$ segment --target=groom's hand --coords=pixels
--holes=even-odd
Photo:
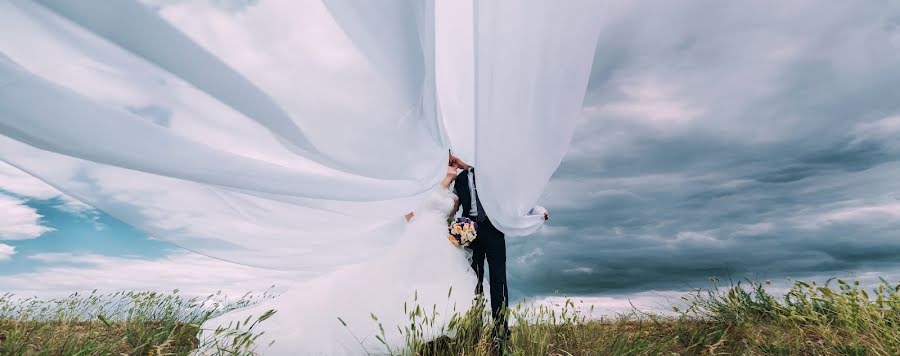
[[[541,206],[537,205],[536,205],[529,211],[528,215],[534,216],[538,215],[542,216],[544,220],[548,220],[549,218],[549,211],[545,208]]]

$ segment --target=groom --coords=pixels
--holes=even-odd
[[[463,217],[469,218],[476,222],[477,237],[469,246],[473,254],[472,266],[477,276],[476,294],[483,295],[484,262],[486,258],[489,270],[489,281],[492,317],[494,324],[492,336],[499,344],[500,350],[504,350],[509,333],[508,322],[505,311],[508,306],[508,292],[506,270],[506,250],[504,233],[493,226],[482,206],[478,196],[477,181],[474,168],[451,154],[449,163],[462,170],[458,175],[454,185],[454,189],[459,198],[459,202]],[[545,213],[544,218],[550,217]]]

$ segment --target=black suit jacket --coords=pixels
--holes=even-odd
[[[459,173],[456,180],[455,179],[454,188],[456,193],[459,198],[461,212],[463,217],[471,218],[471,208],[472,204],[469,183],[468,171],[464,170]],[[484,213],[479,210],[479,214]]]

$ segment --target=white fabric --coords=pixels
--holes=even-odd
[[[545,214],[549,214],[549,211],[545,208],[544,207],[539,205],[536,205],[530,210],[529,215],[545,216],[543,215]]]
[[[8,0],[0,3],[0,133],[0,159],[22,169],[70,195],[148,233],[200,253],[249,265],[298,270],[316,275],[381,254],[397,239],[405,223],[402,217],[444,176],[448,148],[479,168],[478,182],[483,208],[499,228],[510,236],[532,233],[543,220],[528,214],[565,152],[581,105],[597,35],[591,16],[597,9],[593,1],[446,1],[392,0],[374,3],[351,0],[325,0],[325,6],[336,22],[323,31],[345,32],[353,55],[368,64],[350,70],[327,61],[291,63],[266,69],[274,75],[263,75],[238,52],[200,43],[137,1]],[[288,38],[266,34],[272,48],[259,49],[252,55],[277,58],[290,51]],[[278,18],[303,15],[273,12],[272,26],[286,34],[303,30],[304,22]],[[305,81],[306,76],[327,76],[329,85]]]
[[[474,34],[473,0],[438,0],[435,5],[436,13],[440,15],[435,17],[435,38],[437,43],[435,61],[436,78],[439,83],[438,90],[440,109],[453,154],[469,164],[475,166],[474,137],[474,85],[475,81],[474,70],[474,48],[473,44]]]
[[[594,0],[547,1],[543,0],[475,0],[475,154],[478,186],[482,206],[494,225],[508,236],[528,235],[544,224],[542,216],[529,214],[568,149],[587,86],[600,25],[594,16],[599,12],[599,2]]]
[[[213,56],[172,29],[154,13],[130,2],[48,2],[48,8],[29,1],[0,2],[0,21],[13,30],[0,37],[0,158],[156,237],[211,256],[257,266],[299,270],[316,274],[378,254],[405,222],[402,217],[446,172],[446,147],[435,141],[418,114],[421,93],[406,94],[406,103],[372,104],[364,114],[351,112],[343,103],[317,99],[292,111],[290,120],[316,134],[307,144],[323,154],[307,155],[283,133],[291,131],[264,123],[267,113],[278,119],[275,103]],[[396,85],[392,81],[367,81],[370,91],[383,91]],[[155,60],[169,55],[190,62],[182,66],[175,61]],[[152,37],[122,35],[134,30],[147,31]],[[401,89],[389,91],[388,99],[403,96]],[[159,120],[151,116],[157,111],[170,116]],[[352,246],[338,253],[335,246]],[[102,35],[115,34],[115,42]]]
[[[477,279],[471,267],[466,250],[454,246],[448,242],[446,219],[454,205],[454,195],[447,189],[440,187],[429,194],[421,206],[414,211],[415,215],[408,227],[386,253],[375,260],[347,267],[325,276],[294,286],[289,292],[261,303],[208,321],[201,327],[204,331],[200,338],[212,336],[210,331],[217,327],[255,319],[268,310],[277,310],[275,315],[258,326],[254,331],[263,333],[257,341],[258,351],[273,355],[335,355],[388,354],[386,348],[374,337],[380,334],[378,324],[383,325],[385,341],[393,350],[392,354],[403,354],[406,337],[397,330],[408,328],[411,321],[409,315],[419,305],[430,320],[433,311],[437,313],[434,324],[424,324],[420,315],[418,328],[425,326],[424,335],[427,340],[444,333],[453,314],[463,312],[470,308]],[[354,335],[363,342],[362,346],[354,339]],[[371,320],[372,313],[377,317],[377,321]],[[344,327],[338,317],[348,324]],[[271,341],[275,341],[271,347],[266,347]],[[404,302],[408,310],[404,314]]]

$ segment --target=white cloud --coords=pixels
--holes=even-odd
[[[775,224],[768,222],[760,222],[762,223],[750,224],[740,224],[736,226],[736,231],[733,233],[737,236],[754,236],[769,233],[775,229]]]
[[[535,248],[530,252],[521,256],[517,259],[520,264],[528,264],[532,262],[537,258],[544,255],[544,253],[543,249],[539,248]]]
[[[36,238],[45,233],[51,231],[55,231],[52,228],[41,225],[40,220],[43,216],[37,213],[35,209],[26,205],[24,201],[4,195],[0,194],[0,240],[23,240]]]
[[[583,267],[577,267],[563,270],[564,273],[581,274],[589,274],[594,272],[594,269],[590,267],[585,267],[581,266]]]
[[[641,120],[649,125],[661,128],[686,123],[703,114],[703,110],[699,107],[690,103],[678,95],[675,89],[655,80],[643,78],[635,80],[629,80],[619,85],[619,89],[626,97],[622,100],[589,108],[585,110],[598,110],[600,114],[608,114]]]
[[[820,222],[835,222],[854,221],[870,219],[884,220],[882,219],[896,220],[900,219],[900,203],[888,203],[884,204],[869,205],[846,208],[826,213],[820,217]]]
[[[11,259],[11,256],[15,254],[17,249],[13,246],[8,245],[4,244],[0,244],[0,261],[3,261]]]
[[[96,289],[100,292],[112,292],[126,290],[143,290],[167,292],[177,289],[186,296],[203,296],[220,291],[227,296],[239,296],[251,291],[262,292],[274,284],[277,290],[287,287],[298,277],[293,273],[248,267],[222,261],[193,253],[179,252],[157,260],[148,260],[124,257],[116,257],[93,254],[65,253],[39,253],[26,258],[50,265],[37,271],[4,276],[0,276],[0,285],[4,286],[4,290],[11,291],[21,296],[35,296],[46,297],[63,296],[78,291],[90,291]]]
[[[713,235],[708,232],[704,231],[699,232],[697,231],[685,231],[676,233],[675,242],[689,241],[708,242],[712,242],[717,240]]]
[[[66,195],[62,195],[63,204],[55,205],[54,208],[64,212],[78,217],[93,224],[96,231],[103,230],[106,226],[100,222],[100,211],[86,204],[71,198]]]
[[[666,241],[670,244],[682,247],[700,245],[708,247],[720,247],[725,246],[726,242],[717,238],[711,231],[683,231],[677,233],[674,239]]]
[[[0,161],[0,190],[5,190],[14,194],[42,200],[51,199],[60,195],[60,192],[42,181],[12,166]]]
[[[798,228],[805,229],[820,229],[832,224],[845,223],[868,223],[872,224],[885,223],[890,223],[900,221],[900,203],[896,202],[864,203],[856,201],[838,205],[838,207],[830,207],[825,210],[802,214],[794,218],[790,219]]]
[[[867,141],[877,141],[881,142],[888,148],[894,151],[900,151],[900,140],[896,140],[900,135],[900,115],[880,119],[873,122],[869,122],[857,124],[853,130],[854,139],[853,143],[856,144]]]
[[[677,316],[671,307],[675,306],[684,311],[689,306],[689,302],[682,298],[696,295],[696,289],[671,289],[669,290],[648,290],[635,293],[628,293],[586,296],[566,296],[558,295],[541,297],[527,304],[533,307],[542,306],[558,312],[565,308],[567,299],[573,304],[575,309],[581,314],[590,318],[611,317],[630,313],[637,310],[643,313],[652,313],[658,315]],[[860,281],[860,288],[870,290],[878,286],[883,278],[892,283],[896,283],[900,270],[896,268],[887,268],[875,270],[862,270],[854,272],[838,272],[823,274],[812,274],[800,275],[795,278],[779,278],[771,280],[764,288],[768,293],[777,297],[788,293],[796,280],[801,280],[807,282],[815,282],[821,285],[833,278],[840,278],[846,281]],[[705,283],[699,286],[702,294],[715,288],[715,284]],[[721,280],[718,284],[721,292],[729,288],[728,283]],[[751,281],[764,283],[766,277],[750,277]],[[831,281],[830,287],[835,288],[837,282]],[[747,288],[747,280],[741,280],[742,284]],[[574,308],[570,305],[570,311]]]
[[[530,304],[533,307],[542,306],[558,312],[564,308],[567,300],[571,301],[578,312],[590,318],[611,317],[632,312],[636,309],[645,313],[652,313],[660,315],[675,315],[671,307],[676,305],[680,306],[685,303],[680,298],[690,291],[666,290],[661,291],[651,290],[632,294],[622,294],[603,296],[551,296],[541,298]]]
[[[53,207],[66,213],[71,214],[92,222],[97,230],[102,230],[105,226],[99,222],[99,211],[88,205],[66,195],[39,179],[4,162],[0,161],[0,189],[16,195],[32,199],[47,200],[56,198],[60,199],[62,203]],[[0,227],[0,239],[3,239],[2,232],[4,228]],[[4,221],[1,216],[0,221]]]
[[[896,116],[888,117],[869,123],[857,124],[857,133],[862,134],[888,134],[900,132],[900,115]]]

